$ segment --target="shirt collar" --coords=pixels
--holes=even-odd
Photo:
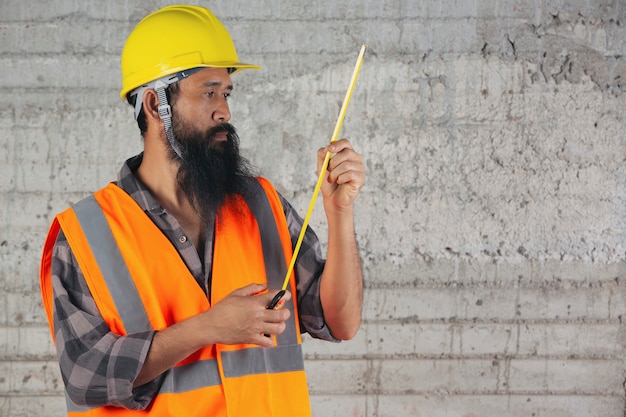
[[[143,157],[143,152],[125,161],[118,174],[118,178],[117,185],[129,194],[139,205],[144,211],[149,211],[155,214],[161,214],[165,209],[157,202],[144,184],[136,177],[135,173],[142,161]]]

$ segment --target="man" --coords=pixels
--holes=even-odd
[[[144,142],[144,152],[126,161],[116,181],[60,214],[54,220],[44,247],[41,268],[42,293],[66,389],[69,415],[146,414],[164,416],[309,416],[310,410],[302,357],[300,332],[331,341],[352,338],[360,326],[362,279],[353,223],[353,203],[365,179],[363,160],[344,139],[318,151],[318,170],[327,151],[334,153],[321,191],[328,223],[328,257],[322,260],[316,235],[308,229],[289,287],[276,309],[265,308],[281,287],[302,220],[266,179],[254,177],[238,150],[238,138],[231,124],[228,102],[232,89],[231,74],[257,66],[240,63],[228,32],[211,12],[201,7],[177,5],[158,10],[141,21],[127,39],[122,56],[123,98],[132,103]]]

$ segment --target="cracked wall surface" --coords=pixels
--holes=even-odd
[[[196,2],[211,8],[230,30],[242,60],[260,64],[264,69],[235,75],[231,110],[244,153],[304,215],[315,184],[315,151],[329,141],[361,43],[370,45],[341,131],[364,157],[369,177],[356,206],[357,233],[365,276],[363,327],[353,341],[330,345],[306,337],[304,348],[314,416],[423,417],[624,416],[626,277],[626,5],[623,0],[537,2],[528,0],[359,1],[289,1],[235,2]],[[0,2],[0,339],[0,416],[62,416],[65,412],[62,385],[39,294],[38,265],[44,237],[53,215],[114,179],[122,162],[142,149],[141,141],[129,107],[119,100],[119,57],[126,35],[143,16],[168,1],[87,0],[32,4],[18,0]],[[311,223],[325,245],[326,231],[322,207],[318,203]]]

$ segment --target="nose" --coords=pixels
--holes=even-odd
[[[217,123],[225,123],[230,122],[231,116],[228,103],[225,97],[220,100],[220,102],[216,108],[213,113],[213,120]]]

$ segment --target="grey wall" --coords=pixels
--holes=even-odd
[[[306,362],[315,416],[430,417],[525,416],[624,416],[626,269],[626,5],[624,0],[588,1],[491,0],[387,1],[234,0],[197,2],[212,9],[230,29],[241,59],[263,65],[263,70],[236,74],[232,111],[245,153],[304,214],[315,183],[315,150],[329,141],[361,43],[370,45],[342,130],[364,156],[369,178],[357,203],[357,230],[366,281],[364,323],[355,340],[337,345],[305,340]],[[142,16],[169,2],[106,0],[0,1],[0,416],[64,416],[62,385],[39,295],[38,264],[46,229],[54,214],[115,178],[120,163],[142,147],[129,107],[119,100],[119,58],[125,37]],[[311,223],[325,242],[322,207],[318,204]]]

